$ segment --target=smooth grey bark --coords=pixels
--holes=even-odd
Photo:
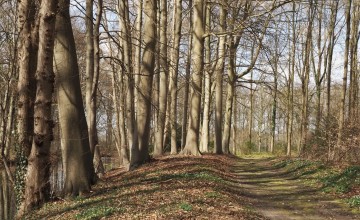
[[[275,144],[275,133],[277,120],[277,112],[278,102],[277,98],[278,94],[278,64],[278,60],[276,60],[274,64],[274,70],[273,68],[274,74],[274,79],[273,98],[272,110],[271,125],[271,137],[270,152],[272,153],[274,152]]]
[[[293,3],[293,8],[292,6],[293,11],[292,16],[292,25],[291,23],[292,31],[291,53],[291,59],[289,59],[291,63],[291,72],[289,77],[288,88],[288,103],[287,110],[288,108],[287,127],[287,146],[286,155],[290,157],[291,155],[291,150],[293,135],[293,130],[294,112],[294,108],[293,104],[294,100],[294,86],[295,66],[295,62],[296,62],[295,58],[296,54],[295,55],[296,49],[296,30],[295,15],[296,5],[294,1]]]
[[[183,113],[182,126],[181,135],[182,133],[181,142],[181,149],[185,149],[184,148],[186,144],[187,124],[188,118],[189,102],[190,82],[191,62],[191,53],[192,55],[191,49],[188,49],[187,60],[185,74],[185,83],[184,94]],[[192,36],[190,33],[189,38],[189,48],[192,48]],[[192,29],[192,21],[189,22],[191,23],[190,26],[191,28],[189,29]],[[189,0],[191,1],[193,0]]]
[[[132,65],[132,58],[131,37],[129,15],[128,0],[119,0],[118,4],[119,22],[121,34],[120,35],[121,39],[120,40],[123,49],[119,55],[120,60],[123,60],[123,64],[121,67],[121,71],[119,71],[118,76],[119,83],[123,82],[120,91],[126,94],[125,104],[124,101],[120,101],[120,112],[125,110],[125,115],[121,115],[120,116],[120,131],[123,137],[127,136],[127,145],[130,150],[130,155],[132,150],[137,150],[136,130],[135,117],[135,105],[134,101],[135,97],[135,82],[133,70]],[[123,160],[127,163],[126,152],[125,140],[126,139],[122,140],[121,149]],[[126,126],[127,132],[123,131],[125,122],[126,122]],[[125,120],[122,119],[125,116]],[[130,164],[123,164],[126,165]]]
[[[94,18],[93,14],[93,10],[94,0],[86,0],[86,18],[85,16],[86,29],[86,94],[85,98],[86,104],[86,108],[88,128],[90,149],[94,160],[95,172],[101,175],[104,173],[104,168],[101,159],[98,142],[98,138],[96,125],[97,123],[96,118],[97,108],[96,104],[97,100],[97,92],[99,73],[99,63],[100,59],[99,54],[99,30],[100,22],[102,14],[102,0],[98,0],[97,18],[94,26],[93,22]]]
[[[159,106],[159,110],[157,118],[155,137],[154,156],[160,156],[163,154],[164,144],[164,133],[165,127],[167,106],[168,84],[168,74],[169,68],[168,70],[167,45],[167,0],[160,0],[160,20],[159,24],[160,38],[160,48],[159,54],[160,58],[159,67],[159,95],[158,100]]]
[[[233,112],[234,112],[233,116],[232,131],[232,151],[229,152],[233,154],[234,155],[238,155],[238,150],[237,152],[238,146],[238,126],[238,117],[237,106],[237,102],[236,89],[234,92],[233,105],[232,103],[233,108]]]
[[[226,46],[226,36],[220,36],[218,46],[218,58],[216,67],[215,84],[216,82],[215,95],[215,146],[214,153],[219,154],[225,153],[228,154],[229,152],[229,144],[222,147],[222,121],[223,117],[222,106],[223,100],[222,102],[223,80],[223,75],[225,62]],[[221,33],[226,31],[226,26],[227,12],[225,6],[221,5],[220,12],[220,29]]]
[[[322,74],[322,61],[323,57],[324,47],[322,47],[322,30],[323,14],[324,2],[322,1],[318,7],[317,10],[319,11],[318,16],[318,33],[316,42],[317,50],[317,55],[318,59],[316,67],[315,61],[314,50],[311,51],[312,57],[313,69],[315,70],[314,73],[316,92],[316,116],[315,129],[317,132],[320,128],[320,123],[322,111],[321,95],[322,93],[322,84],[325,74]],[[326,38],[325,41],[326,43]]]
[[[146,0],[144,3],[144,34],[143,38],[144,40],[144,47],[141,65],[141,75],[139,76],[138,93],[137,113],[136,124],[136,131],[137,143],[133,143],[133,146],[131,146],[130,169],[135,167],[149,160],[149,140],[150,134],[151,104],[152,84],[154,72],[155,60],[155,55],[154,57],[156,42],[156,28],[157,24],[156,20],[156,10],[157,0]]]
[[[358,100],[358,63],[358,44],[360,32],[359,34],[360,11],[360,1],[354,1],[353,5],[351,27],[350,46],[349,44],[350,49],[349,54],[350,52],[350,78],[348,100],[348,106],[349,104],[348,113],[349,123],[353,124],[357,121],[356,108]]]
[[[301,121],[300,140],[299,147],[298,151],[300,155],[302,154],[306,143],[306,137],[308,130],[308,124],[309,116],[308,112],[309,108],[309,90],[310,64],[310,60],[312,45],[311,40],[312,42],[312,34],[314,15],[315,15],[313,7],[314,7],[313,2],[312,0],[311,0],[309,5],[308,14],[308,22],[309,20],[306,36],[306,40],[304,49],[303,72],[301,77],[302,87],[302,91],[301,89],[302,94],[301,117]]]
[[[87,121],[89,129],[89,138],[90,148],[93,154],[96,143],[96,132],[94,129],[92,121],[94,119],[93,114],[91,101],[92,97],[92,89],[94,78],[94,71],[95,73],[94,64],[95,60],[94,55],[94,24],[93,22],[94,18],[93,14],[93,10],[94,0],[86,0],[86,14],[85,18],[86,30],[85,36],[86,44],[86,68],[85,72],[86,82],[86,92],[85,97],[86,105]]]
[[[171,154],[177,154],[177,83],[178,79],[179,61],[180,44],[181,38],[182,13],[182,0],[174,0],[173,24],[173,47],[171,57],[172,64],[175,65],[170,70],[170,86],[169,90],[170,94],[170,117],[171,149]]]
[[[204,35],[203,10],[204,0],[194,0],[192,9],[193,11],[193,17],[192,15],[193,22],[192,39],[193,43],[192,48],[193,72],[191,78],[191,93],[190,102],[189,121],[189,125],[186,137],[186,143],[184,148],[181,153],[185,155],[200,155],[199,146],[199,141],[200,117],[201,97],[202,87],[203,65]]]
[[[343,80],[341,94],[341,99],[339,113],[338,128],[339,126],[338,133],[337,142],[336,146],[337,150],[345,150],[346,146],[342,145],[341,145],[343,129],[344,129],[346,101],[347,87],[348,70],[349,58],[350,37],[351,29],[351,13],[350,15],[351,10],[352,0],[347,0],[346,3],[346,31],[345,46],[344,61]],[[338,156],[340,155],[335,155]]]
[[[202,124],[201,141],[200,152],[208,152],[209,150],[209,126],[210,118],[209,120],[210,115],[211,95],[211,56],[210,51],[211,53],[210,42],[210,35],[204,39],[205,55],[205,62],[204,85],[203,118]],[[206,33],[209,33],[211,28],[210,29],[211,21],[211,4],[206,4],[205,19],[205,29]]]
[[[60,11],[57,14],[55,27],[56,33],[54,52],[54,64],[56,79],[57,100],[59,112],[59,122],[61,131],[62,147],[62,157],[63,161],[65,178],[64,193],[66,195],[76,196],[90,191],[91,185],[95,183],[96,179],[89,143],[87,126],[80,86],[79,72],[76,54],[75,44],[72,29],[69,11],[70,0],[59,0],[59,6]]]
[[[330,23],[328,29],[328,34],[330,38],[327,47],[327,55],[325,60],[327,64],[324,64],[326,71],[327,82],[326,83],[326,112],[327,122],[326,126],[328,127],[330,125],[331,111],[331,106],[330,108],[331,100],[331,89],[332,71],[333,51],[334,53],[335,40],[336,36],[335,35],[335,28],[337,19],[338,5],[339,1],[335,1],[331,4],[331,8]],[[332,160],[334,156],[334,150],[333,143],[330,142],[332,141],[328,141],[328,160]],[[331,135],[329,131],[325,134],[327,138]]]
[[[142,30],[143,22],[143,0],[139,0],[138,3],[137,11],[137,15],[135,23],[135,29],[138,37],[139,38],[135,40],[134,46],[135,44],[135,50],[134,69],[135,76],[134,79],[134,84],[135,88],[138,88],[139,78],[141,71],[141,57],[143,38]],[[135,101],[134,106],[134,111],[136,111],[137,107],[138,93],[136,89],[134,92],[134,97]]]
[[[249,144],[252,145],[253,143],[253,131],[254,107],[254,91],[253,84],[251,81],[250,88],[250,105],[248,115],[248,132]],[[251,57],[253,57],[254,53],[254,45],[252,46]],[[253,78],[253,71],[251,71],[250,75],[250,79],[252,82]],[[270,152],[272,152],[272,145],[270,145]]]
[[[331,88],[332,68],[333,54],[335,43],[335,28],[337,19],[338,5],[338,1],[334,1],[332,5],[331,6],[331,17],[328,31],[330,38],[329,43],[327,49],[327,77],[327,95],[326,99],[327,113],[327,118],[329,119],[331,114],[331,110],[330,106],[331,100]]]

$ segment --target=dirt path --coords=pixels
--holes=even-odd
[[[306,186],[301,182],[302,180],[295,178],[291,173],[287,173],[285,169],[272,166],[270,159],[240,159],[234,168],[234,171],[238,177],[240,186],[241,195],[247,197],[250,203],[249,208],[271,219],[304,219],[308,220],[335,219],[343,220],[350,219],[360,219],[360,216],[356,216],[336,199],[324,194],[318,189]]]

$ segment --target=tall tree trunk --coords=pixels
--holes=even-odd
[[[272,153],[274,152],[275,144],[275,138],[276,132],[275,134],[277,119],[276,121],[277,115],[277,108],[278,102],[277,98],[278,94],[278,69],[279,55],[278,51],[279,47],[279,37],[277,32],[274,37],[275,37],[274,41],[275,45],[275,53],[272,58],[273,63],[272,68],[274,76],[274,80],[273,97],[272,110],[271,129],[271,137],[270,152]]]
[[[8,158],[10,153],[10,149],[13,145],[13,139],[11,133],[10,135],[10,131],[13,131],[14,127],[16,109],[15,104],[15,100],[16,100],[12,94],[11,98],[9,110],[8,116],[6,129],[8,132],[7,136],[6,134],[5,145],[5,149],[4,156]]]
[[[32,31],[32,26],[34,26],[36,9],[33,1],[29,0],[23,0],[18,2],[18,22],[17,24],[19,32],[18,49],[18,62],[19,70],[18,91],[19,95],[18,102],[17,120],[18,144],[26,158],[30,153],[32,141],[31,135],[33,128],[33,120],[30,119],[33,112],[32,99],[33,101],[34,81],[33,82],[36,66],[36,56],[32,56],[38,52],[35,44],[37,38],[32,34],[38,30]]]
[[[331,79],[333,54],[335,42],[335,28],[337,19],[338,5],[339,1],[334,1],[332,5],[331,6],[331,17],[328,31],[330,39],[329,42],[327,49],[327,76],[327,98],[326,102],[327,110],[327,117],[329,121],[331,114],[331,107],[330,109],[331,101]]]
[[[292,16],[292,36],[291,57],[291,68],[291,72],[289,77],[288,90],[288,104],[287,109],[288,107],[287,138],[287,152],[286,154],[289,158],[291,155],[291,151],[293,135],[293,130],[294,110],[293,102],[294,94],[294,81],[295,71],[296,41],[296,30],[295,15],[296,5],[294,1],[293,3],[293,8],[292,6],[293,11]]]
[[[56,80],[57,98],[59,113],[59,121],[61,130],[62,148],[62,155],[64,167],[65,180],[64,191],[65,194],[75,196],[90,191],[91,185],[95,182],[96,178],[89,144],[88,131],[80,87],[79,71],[77,61],[74,39],[69,12],[70,0],[59,0],[59,7],[61,10],[57,13],[56,24],[56,35],[54,51]]]
[[[94,78],[94,71],[95,73],[94,64],[95,60],[94,55],[94,26],[93,21],[94,19],[93,14],[93,10],[94,0],[86,0],[86,15],[85,19],[86,29],[86,82],[86,94],[85,96],[86,106],[87,122],[89,126],[89,142],[91,151],[93,154],[96,143],[96,132],[93,126],[92,120],[94,120],[92,108],[92,89]]]
[[[312,52],[312,59],[314,67],[315,80],[316,90],[316,115],[315,130],[318,131],[320,126],[321,115],[322,111],[321,104],[321,98],[322,86],[323,76],[321,73],[322,62],[323,52],[321,43],[322,41],[322,22],[323,10],[324,2],[321,2],[317,9],[319,11],[318,16],[318,26],[317,47],[317,54],[318,58],[316,70],[315,72],[315,58],[313,54],[313,49]]]
[[[240,37],[235,37],[230,35],[228,38],[229,44],[229,59],[228,68],[227,72],[228,72],[227,94],[225,108],[224,125],[224,129],[222,143],[222,147],[228,149],[229,147],[230,134],[231,126],[231,119],[233,112],[234,94],[236,78],[236,70],[235,72],[236,64],[236,56],[237,48],[239,44],[240,40]]]
[[[260,109],[259,108],[260,114],[258,122],[258,150],[259,154],[261,152],[262,142],[262,137],[264,122],[264,111],[265,113],[264,106],[264,96],[263,98],[264,92],[264,88],[262,87],[260,87],[259,95],[259,99]]]
[[[135,92],[134,71],[132,68],[132,59],[131,36],[130,28],[129,13],[128,0],[120,0],[118,3],[119,23],[121,32],[120,37],[121,37],[120,41],[123,48],[122,53],[120,53],[120,59],[124,61],[120,71],[118,75],[118,80],[122,80],[123,84],[121,90],[124,93],[126,88],[126,104],[122,101],[120,101],[120,110],[125,111],[126,112],[125,116],[126,120],[127,131],[126,135],[123,129],[124,129],[120,123],[120,132],[123,133],[124,137],[127,136],[127,143],[130,150],[130,158],[132,154],[138,154],[136,126],[135,121],[135,103],[134,105]],[[126,146],[125,147],[126,142],[125,139],[121,143],[121,149],[123,161],[124,165],[131,165],[126,163],[128,162]],[[125,124],[125,120],[123,118],[119,118],[121,123]],[[121,114],[120,117],[124,117]]]
[[[253,140],[252,136],[253,128],[253,120],[254,116],[253,112],[254,106],[254,93],[253,84],[251,81],[250,88],[250,105],[249,109],[248,118],[249,123],[248,126],[248,130],[249,144],[252,145]],[[254,80],[253,79],[253,71],[251,71],[250,76],[250,81]],[[254,45],[252,49],[252,55],[250,56],[253,56],[253,53]],[[271,145],[270,147],[270,152],[271,150]]]
[[[95,24],[94,28],[93,19],[93,8],[94,0],[87,0],[86,3],[86,70],[86,108],[89,137],[90,148],[94,162],[95,172],[101,175],[104,173],[104,168],[101,159],[98,142],[98,138],[96,125],[97,99],[97,92],[99,73],[100,52],[99,45],[99,30],[102,13],[102,7],[103,3],[102,0],[98,1],[97,15]]]
[[[358,59],[357,60],[358,46],[359,24],[360,17],[359,15],[359,11],[360,3],[356,0],[353,5],[351,28],[351,32],[350,49],[350,80],[348,101],[349,105],[348,114],[349,119],[349,123],[354,124],[356,120],[356,116],[355,113],[357,98],[358,98],[356,93],[357,89],[358,73],[357,74],[358,67],[357,69],[358,63],[357,65]]]
[[[276,128],[277,106],[277,97],[278,91],[277,93],[278,88],[278,84],[277,79],[278,81],[277,65],[277,61],[276,60],[274,65],[277,67],[273,68],[275,69],[274,74],[274,84],[273,99],[272,108],[271,127],[271,137],[270,152],[272,153],[274,152],[275,144],[275,132]]]
[[[34,136],[30,155],[28,159],[29,164],[27,170],[25,188],[25,199],[22,204],[20,210],[20,215],[28,212],[42,204],[50,198],[50,184],[49,180],[50,174],[50,147],[53,137],[52,132],[53,124],[51,111],[52,105],[52,94],[54,89],[53,56],[55,24],[57,1],[41,1],[39,15],[39,44],[36,74],[36,95],[34,107]]]
[[[190,83],[191,63],[191,56],[192,52],[190,48],[192,48],[192,36],[190,33],[189,38],[189,46],[187,58],[186,68],[185,73],[186,71],[185,79],[184,98],[183,108],[183,112],[182,129],[181,147],[183,150],[186,144],[187,124],[188,119],[189,101]],[[192,30],[192,21],[190,25],[191,27]],[[189,0],[191,1],[193,0]]]
[[[338,127],[339,127],[338,131],[337,144],[336,146],[338,150],[345,150],[345,146],[341,146],[342,136],[344,126],[345,118],[346,97],[347,85],[347,81],[349,57],[350,36],[351,30],[351,13],[350,15],[352,0],[347,0],[346,5],[346,34],[345,45],[344,62],[343,83],[342,85],[341,98],[339,116]],[[335,155],[338,156],[340,155]]]
[[[138,94],[137,90],[141,71],[141,57],[143,38],[142,30],[143,22],[143,0],[139,0],[138,3],[137,11],[137,15],[135,23],[135,27],[138,38],[138,39],[135,40],[135,45],[134,74],[135,75],[134,80],[134,85],[136,89],[134,92],[135,103],[134,106],[134,111],[136,111],[137,107]]]
[[[219,38],[218,51],[218,57],[216,69],[216,79],[215,102],[215,147],[214,152],[217,154],[225,153],[228,154],[229,152],[229,145],[222,146],[222,113],[222,83],[224,68],[226,49],[226,36],[224,35]],[[225,6],[221,5],[220,14],[220,31],[225,33],[226,29],[226,25],[227,13]]]
[[[308,14],[309,23],[306,38],[305,48],[304,55],[304,70],[302,78],[302,94],[301,127],[301,137],[299,147],[299,154],[302,154],[306,143],[306,138],[308,130],[308,111],[309,103],[308,105],[309,92],[308,83],[309,85],[310,67],[310,61],[312,34],[313,23],[314,15],[313,4],[312,0],[310,0],[310,2]]]
[[[160,68],[159,99],[159,114],[157,118],[157,124],[156,122],[157,127],[155,137],[154,156],[159,156],[163,154],[164,144],[164,134],[166,117],[167,103],[168,75],[167,52],[167,0],[161,0],[160,3],[160,49],[159,53],[160,59]]]
[[[209,119],[210,115],[211,89],[211,56],[210,51],[211,53],[210,42],[210,35],[209,35],[204,39],[205,49],[205,62],[206,68],[205,66],[204,81],[204,103],[203,116],[202,127],[201,144],[200,151],[203,152],[208,152],[209,150],[209,124],[210,120]],[[205,16],[205,29],[206,33],[209,33],[211,28],[211,4],[207,3],[205,7],[206,7]]]
[[[204,0],[194,0],[192,9],[193,11],[193,25],[192,38],[193,44],[191,50],[192,50],[193,68],[193,72],[191,78],[191,88],[192,88],[190,100],[189,125],[186,137],[186,143],[184,148],[181,153],[185,155],[200,155],[199,148],[199,139],[200,117],[201,97],[202,87],[203,65],[204,33],[203,14],[203,10]]]
[[[233,117],[232,130],[233,128],[232,137],[233,137],[232,142],[232,152],[230,152],[234,155],[238,155],[237,148],[238,142],[238,138],[237,134],[238,126],[237,127],[238,122],[237,105],[237,103],[236,90],[234,91],[233,106],[233,113],[234,111]]]
[[[156,28],[157,24],[156,20],[156,12],[157,0],[146,0],[144,3],[144,12],[145,16],[144,27],[144,37],[143,35],[145,45],[142,58],[141,69],[141,74],[139,77],[139,81],[137,111],[136,125],[137,139],[137,144],[133,143],[133,147],[137,148],[137,152],[132,149],[131,153],[130,164],[130,169],[149,160],[149,151],[148,147],[150,134],[151,104],[152,83],[154,74],[155,56],[154,57],[156,42]],[[135,154],[132,152],[136,152]]]
[[[126,167],[127,167],[129,163],[129,159],[127,143],[127,136],[125,130],[125,95],[120,94],[125,94],[124,83],[124,78],[121,71],[117,71],[113,62],[111,62],[112,75],[111,79],[112,87],[112,96],[113,106],[115,111],[116,121],[116,134],[113,135],[116,137],[116,146],[120,159],[120,163]],[[108,40],[108,45],[109,49],[110,57],[113,57],[114,55],[113,49],[111,44],[110,37]],[[104,14],[105,26],[108,31],[107,25],[108,21],[106,17],[106,13]],[[120,58],[122,61],[122,54]],[[109,134],[112,135],[114,134]]]
[[[263,38],[270,19],[268,17],[264,25],[264,28],[259,39],[259,44],[249,65],[247,69],[237,76],[236,75],[236,54],[239,43],[244,29],[240,29],[236,37],[230,35],[229,38],[230,43],[229,44],[229,55],[228,74],[227,97],[225,110],[224,123],[224,130],[222,144],[222,148],[228,149],[229,147],[230,136],[232,112],[232,106],[234,94],[236,80],[250,73],[254,66],[258,57],[262,43]],[[251,1],[245,1],[244,3],[245,13],[243,14],[242,21],[245,22],[248,18],[251,6]],[[230,26],[229,24],[231,30],[234,30],[234,20],[232,20]]]
[[[171,96],[170,103],[170,115],[171,137],[171,154],[177,154],[177,82],[178,78],[179,60],[179,56],[181,36],[182,14],[182,0],[175,0],[174,6],[173,19],[173,47],[171,56],[171,60],[174,66],[174,67],[170,69],[170,98]]]
[[[95,172],[102,176],[105,172],[103,164],[101,160],[100,147],[98,143],[97,124],[97,94],[98,86],[100,71],[100,33],[99,33],[101,18],[102,20],[103,0],[98,0],[96,21],[94,28],[94,37],[93,41],[94,47],[94,72],[92,84],[91,88],[90,111],[88,114],[89,120],[89,137],[90,149],[92,153],[94,162]]]

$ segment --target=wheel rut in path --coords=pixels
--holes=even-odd
[[[360,216],[352,213],[350,209],[345,206],[341,201],[329,195],[322,193],[321,189],[305,185],[301,179],[297,178],[291,173],[287,172],[284,168],[278,168],[272,165],[272,159],[239,159],[233,170],[237,177],[237,181],[232,184],[235,192],[245,197],[249,200],[248,207],[270,219],[304,219],[309,220],[336,219],[340,220],[355,219],[360,219]]]

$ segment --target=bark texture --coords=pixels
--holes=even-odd
[[[182,0],[175,0],[174,10],[173,15],[174,13],[173,24],[173,47],[171,57],[172,64],[175,65],[170,70],[170,86],[169,90],[171,99],[170,100],[170,116],[171,150],[171,154],[177,154],[177,83],[178,79],[179,59],[179,53],[181,36],[182,14]]]
[[[65,178],[64,194],[69,195],[76,196],[80,194],[89,192],[92,184],[95,183],[95,175],[88,137],[88,131],[81,93],[80,86],[79,71],[77,61],[74,38],[71,23],[69,11],[70,0],[59,0],[59,8],[61,10],[57,13],[56,24],[56,35],[54,51],[57,97],[57,101],[59,106],[59,120],[61,132],[62,144],[62,154]]]
[[[28,165],[26,177],[24,200],[19,211],[20,215],[28,212],[42,204],[50,198],[50,184],[49,180],[50,174],[50,163],[49,159],[51,142],[53,138],[52,132],[53,124],[51,111],[52,103],[52,96],[54,89],[53,56],[54,36],[56,12],[57,1],[42,1],[40,6],[39,17],[39,47],[37,56],[36,83],[36,95],[34,107],[34,134],[31,151],[28,161]]]
[[[168,72],[167,49],[167,0],[160,0],[160,20],[159,24],[160,24],[159,28],[160,36],[160,49],[159,53],[160,59],[160,63],[159,90],[158,102],[159,104],[159,112],[156,125],[157,127],[155,137],[154,156],[159,156],[163,154],[164,144],[164,135],[166,116],[167,104],[168,82]]]
[[[156,42],[156,10],[157,0],[144,0],[144,37],[143,35],[144,42],[144,48],[142,57],[141,68],[141,74],[139,77],[138,92],[138,96],[136,126],[136,135],[137,143],[133,143],[131,147],[130,168],[134,167],[148,161],[150,159],[148,146],[149,146],[151,110],[151,104],[152,84],[154,72],[155,60],[155,55],[154,57]]]
[[[17,24],[19,32],[18,49],[18,63],[19,67],[18,94],[19,94],[18,101],[17,121],[18,143],[26,157],[30,154],[32,139],[33,121],[31,117],[33,110],[32,102],[34,95],[33,93],[34,89],[34,76],[36,68],[36,56],[30,56],[37,53],[36,40],[36,36],[34,35],[32,30],[35,25],[35,16],[36,10],[34,2],[30,0],[22,0],[18,2],[18,19]]]
[[[191,94],[190,101],[189,122],[188,129],[186,137],[186,143],[184,148],[181,153],[187,155],[200,155],[199,148],[199,141],[200,117],[201,97],[202,87],[203,65],[204,35],[203,14],[203,10],[204,0],[194,0],[193,7],[192,6],[193,14],[193,18],[192,43],[192,48],[191,50],[193,62],[193,72],[191,78]]]

